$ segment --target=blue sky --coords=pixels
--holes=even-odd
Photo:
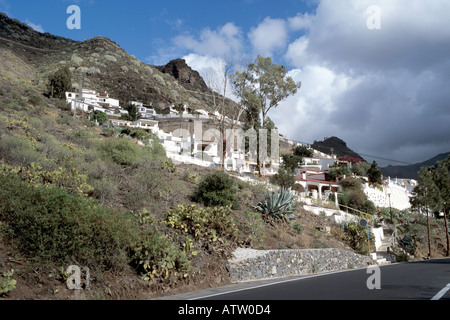
[[[271,56],[274,62],[286,66],[294,80],[302,82],[302,86],[296,95],[289,97],[268,114],[282,133],[292,139],[309,143],[327,137],[336,136],[346,141],[348,146],[357,152],[412,163],[421,162],[438,154],[450,151],[450,89],[450,31],[448,27],[450,0],[283,0],[279,1],[269,0],[218,1],[214,0],[120,1],[92,0],[0,0],[0,10],[38,30],[77,40],[85,40],[99,35],[108,37],[142,61],[154,65],[162,65],[175,58],[184,58],[192,68],[205,77],[214,73],[224,60],[233,60],[236,66],[248,64],[258,55]],[[66,26],[68,5],[78,5],[81,10],[81,30],[69,30]],[[376,159],[382,166],[388,163]]]
[[[152,64],[165,63],[170,59],[178,58],[189,53],[188,49],[175,45],[176,38],[181,35],[191,35],[200,34],[204,29],[217,30],[227,23],[234,23],[244,35],[266,18],[283,18],[293,16],[298,12],[307,12],[315,9],[314,1],[283,0],[283,5],[278,5],[277,1],[247,0],[216,1],[212,0],[168,1],[156,1],[134,0],[125,1],[89,0],[0,0],[0,11],[5,12],[11,17],[28,24],[38,30],[60,36],[82,41],[100,35],[110,38],[116,42],[129,53],[134,55],[141,60]],[[66,26],[66,22],[70,14],[66,14],[67,7],[74,4],[81,8],[81,30],[69,30]]]

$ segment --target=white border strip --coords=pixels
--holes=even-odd
[[[434,296],[431,300],[440,300],[444,294],[446,294],[447,291],[450,290],[450,283],[445,286],[447,287],[445,287]]]

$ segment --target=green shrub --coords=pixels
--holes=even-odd
[[[0,173],[11,174],[17,175],[21,180],[46,186],[48,185],[52,186],[56,186],[64,190],[69,193],[83,194],[86,195],[92,192],[93,188],[87,182],[87,175],[81,174],[75,169],[68,170],[60,167],[56,170],[43,170],[41,166],[34,163],[32,163],[27,167],[12,167],[4,164],[0,164]]]
[[[99,205],[95,200],[88,198],[70,194],[54,185],[45,187],[22,181],[17,176],[0,174],[0,220],[5,223],[12,242],[16,245],[21,252],[30,257],[32,261],[47,264],[56,263],[61,264],[73,262],[94,268],[109,269],[117,269],[124,266],[128,261],[126,249],[134,239],[135,234],[129,216],[116,213]]]
[[[204,204],[206,206],[230,206],[234,209],[238,208],[237,185],[233,179],[229,175],[222,171],[218,171],[211,174],[207,174],[203,176],[192,196],[193,201]]]
[[[144,280],[152,282],[157,279],[166,279],[172,276],[183,278],[190,276],[190,262],[187,253],[177,248],[173,242],[166,236],[154,230],[151,230],[141,235],[138,241],[132,246],[131,264],[135,266],[138,272],[141,273]]]
[[[368,254],[369,250],[368,241],[367,229],[359,224],[360,223],[352,222],[347,224],[346,231],[346,238],[349,242],[351,247],[359,253],[362,254]],[[375,248],[375,239],[374,234],[369,232],[371,252],[374,252]]]
[[[266,236],[265,231],[265,223],[260,214],[255,212],[246,211],[242,213],[242,220],[239,226],[239,230],[241,234],[242,234],[244,238],[244,242],[248,244],[252,247],[263,242],[264,242]]]
[[[34,95],[28,98],[28,103],[32,104],[34,106],[42,106],[44,105],[44,101],[42,97],[37,95]]]
[[[1,296],[16,288],[16,285],[17,281],[13,279],[11,279],[14,273],[14,269],[9,270],[11,271],[5,272],[3,274],[1,278],[0,276],[0,296]]]
[[[196,184],[198,183],[198,175],[194,173],[190,173],[189,169],[188,171],[187,169],[184,174],[184,180],[185,180],[191,183]]]
[[[18,165],[25,166],[29,165],[34,162],[44,162],[44,158],[41,153],[37,152],[33,147],[31,142],[25,138],[14,136],[4,136],[0,141],[0,157],[7,163],[14,165]]]
[[[294,230],[298,233],[302,233],[304,229],[303,226],[297,223],[293,225]]]
[[[92,121],[96,121],[100,124],[98,125],[103,125],[108,119],[108,117],[106,113],[99,110],[96,110],[90,114],[90,120]]]
[[[292,213],[294,210],[296,202],[295,197],[290,191],[284,188],[280,188],[277,192],[269,192],[267,195],[265,200],[258,203],[254,208],[262,214],[267,217],[272,219],[276,221],[282,220],[287,221],[293,218]]]
[[[289,168],[288,169],[280,168],[278,172],[278,173],[271,177],[270,176],[270,181],[271,183],[287,189],[292,188],[295,184],[295,172],[293,171]]]
[[[100,153],[105,157],[103,158],[109,159],[116,163],[120,165],[133,165],[137,164],[140,159],[140,147],[130,141],[126,139],[108,138],[99,143],[98,149]]]
[[[49,97],[63,99],[65,98],[65,92],[70,91],[71,87],[71,73],[68,67],[63,67],[58,70],[52,74],[48,78],[48,82],[47,86],[48,92],[47,94]]]
[[[197,209],[194,205],[188,206],[181,205],[176,208],[168,211],[163,219],[165,223],[172,228],[192,236],[205,244],[209,244],[214,246],[215,243],[223,243],[228,239],[235,240],[237,236],[237,228],[235,223],[230,217],[231,211],[231,207],[217,207],[204,209],[202,208]]]

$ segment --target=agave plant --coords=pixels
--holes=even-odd
[[[287,221],[293,218],[292,211],[293,213],[295,202],[295,196],[287,189],[282,187],[276,192],[269,192],[265,200],[258,203],[254,208],[260,212],[264,215],[277,221],[282,220]]]

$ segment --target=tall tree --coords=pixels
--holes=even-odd
[[[48,97],[54,98],[65,99],[65,93],[71,89],[72,82],[71,79],[71,75],[70,71],[68,67],[64,67],[59,69],[55,72],[49,76],[48,89]]]
[[[369,182],[374,183],[382,183],[381,176],[382,176],[382,172],[381,171],[378,167],[376,161],[373,161],[371,167],[368,169],[367,173],[369,181]]]
[[[446,237],[447,247],[447,256],[450,256],[450,244],[447,219],[449,214],[450,202],[450,155],[447,158],[443,160],[436,163],[432,169],[433,179],[436,186],[439,190],[439,192],[441,208],[440,209],[438,203],[438,211],[443,210],[444,218],[444,224]]]
[[[132,104],[128,104],[124,106],[124,109],[129,113],[127,114],[123,114],[121,117],[121,119],[131,121],[135,121],[139,119],[140,119],[141,116],[138,110],[137,106],[136,106]]]
[[[295,94],[301,86],[301,82],[296,83],[291,77],[287,76],[287,71],[284,65],[273,64],[270,57],[265,58],[258,56],[254,62],[249,64],[246,71],[238,72],[233,77],[241,80],[244,85],[241,92],[237,92],[239,98],[243,99],[253,107],[257,109],[261,114],[262,127],[263,127],[268,113],[272,108],[276,108],[280,102],[284,100],[288,97]]]
[[[313,157],[314,152],[313,151],[312,149],[307,147],[307,146],[302,145],[298,145],[294,147],[293,148],[293,154],[302,157]]]
[[[430,210],[437,211],[435,210],[440,210],[442,202],[441,201],[440,190],[436,185],[433,179],[433,173],[431,167],[422,167],[418,173],[418,182],[417,186],[413,190],[413,196],[411,200],[412,207],[417,209],[425,213],[427,217],[427,226],[428,248],[428,257],[431,257],[431,246],[430,231],[429,214]]]
[[[277,107],[279,103],[291,95],[295,94],[301,86],[301,82],[296,83],[291,77],[287,76],[287,71],[285,67],[281,65],[273,64],[270,57],[266,58],[258,56],[255,61],[247,66],[246,70],[235,72],[232,76],[232,81],[235,95],[241,100],[241,104],[247,112],[247,122],[248,126],[258,131],[262,128],[268,128],[266,124],[267,116],[270,110]],[[260,147],[258,142],[257,147],[257,169],[261,175],[261,170]]]

